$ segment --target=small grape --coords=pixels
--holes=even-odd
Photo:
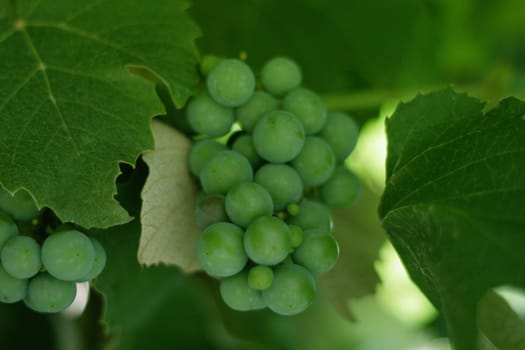
[[[207,55],[202,58],[202,59],[199,65],[199,68],[202,74],[202,75],[207,76],[216,64],[220,62],[220,61],[225,58],[219,56],[213,55]]]
[[[13,277],[5,271],[3,267],[0,264],[0,302],[7,303],[15,303],[25,298],[27,291],[27,287],[28,281],[25,279],[18,279]]]
[[[232,109],[222,106],[215,101],[206,93],[202,93],[189,101],[187,108],[186,115],[189,124],[195,132],[206,135],[210,137],[217,137],[225,135],[229,132],[234,121],[234,113]]]
[[[301,179],[296,170],[289,166],[284,164],[264,164],[256,173],[254,178],[256,182],[264,187],[268,191],[272,198],[275,210],[282,210],[286,208],[288,204],[298,202],[303,194],[303,184]]]
[[[21,279],[26,279],[32,277],[37,274],[41,267],[42,263],[41,261],[40,246],[34,239],[28,236],[21,236],[17,235],[11,237],[4,245],[1,251],[1,257],[2,265],[7,273],[16,278]]]
[[[84,277],[93,267],[95,256],[95,250],[89,237],[79,231],[73,230],[56,232],[49,236],[42,245],[41,254],[43,264],[47,271],[53,276],[64,281],[77,281]]]
[[[291,112],[299,118],[303,124],[306,135],[312,135],[320,131],[326,123],[327,115],[326,108],[320,97],[312,91],[303,88],[299,88],[292,91],[286,95],[282,102],[282,107],[283,109]]]
[[[262,158],[258,155],[253,143],[253,139],[252,135],[248,134],[239,135],[235,140],[232,145],[232,150],[239,152],[247,158],[251,164],[253,168],[258,168],[263,162]]]
[[[265,188],[258,184],[253,182],[244,182],[233,187],[226,196],[225,203],[226,212],[231,221],[235,224],[241,227],[247,227],[250,222],[259,217],[272,215],[273,211],[273,204],[271,196]]]
[[[236,118],[240,123],[243,130],[249,132],[253,131],[253,129],[257,121],[265,114],[278,108],[278,102],[274,97],[267,93],[263,91],[256,91],[247,103],[239,107],[236,111]]]
[[[316,290],[316,285],[313,277],[310,272],[303,267],[295,264],[283,264],[275,269],[274,274],[274,278],[271,286],[262,292],[264,301],[271,310],[282,315],[294,315],[300,313],[310,306],[315,296]]]
[[[85,281],[89,281],[97,278],[104,269],[106,264],[107,258],[105,250],[101,243],[97,240],[93,238],[90,238],[94,248],[95,256],[93,265],[91,269],[84,277],[79,280],[79,282]]]
[[[0,211],[0,251],[7,240],[13,236],[17,235],[19,231],[17,226],[15,223],[11,218],[11,217]]]
[[[232,187],[241,182],[252,181],[253,177],[253,170],[250,163],[244,156],[237,152],[229,150],[225,150],[218,153],[209,160],[203,167],[200,173],[200,179],[203,190],[207,194],[221,194],[225,195]]]
[[[13,196],[5,190],[0,186],[0,209],[9,215],[16,220],[29,220],[34,218],[39,215],[39,209],[37,208],[33,198],[28,192],[22,189],[15,192]]]
[[[331,148],[327,142],[321,138],[312,136],[306,138],[303,149],[295,159],[290,163],[297,171],[303,181],[305,186],[315,186],[320,185],[329,179],[334,171],[336,163],[334,154]]]
[[[196,222],[199,228],[203,229],[215,223],[228,221],[228,219],[225,208],[225,198],[223,195],[214,194],[210,195],[203,195],[198,198],[196,206],[195,211]]]
[[[206,163],[210,159],[219,152],[226,149],[225,145],[214,140],[209,139],[205,139],[196,142],[193,144],[189,153],[189,164],[191,173],[198,177],[202,168]]]
[[[288,225],[278,218],[271,216],[263,216],[252,221],[248,227],[244,235],[244,247],[249,258],[255,263],[263,265],[274,265],[279,263],[287,257],[291,249],[290,240],[290,234]]]
[[[299,226],[295,225],[289,225],[290,233],[291,233],[290,238],[290,240],[292,248],[294,248],[299,247],[302,243],[304,239],[304,233],[303,229]]]
[[[278,96],[280,96],[297,87],[301,84],[302,78],[302,73],[297,63],[290,59],[285,57],[275,57],[266,63],[263,67],[261,73],[261,82],[264,88],[272,94]]]
[[[226,305],[235,310],[240,311],[248,311],[261,309],[266,306],[262,298],[261,291],[251,288],[248,283],[248,275],[246,271],[242,271],[232,276],[221,279],[220,286],[220,293],[222,298]]]
[[[289,224],[298,225],[304,230],[309,229],[316,228],[327,231],[330,231],[331,225],[331,220],[330,213],[328,209],[325,205],[321,203],[316,201],[309,200],[299,203],[299,212],[296,216],[291,216],[288,220]]]
[[[54,313],[63,311],[72,304],[76,295],[76,284],[73,282],[69,282],[57,279],[47,273],[41,273],[30,280],[28,287],[27,296],[25,300],[27,306],[38,312],[47,313]]]
[[[333,149],[337,162],[340,163],[344,161],[352,151],[357,143],[358,135],[358,127],[355,121],[347,114],[338,112],[330,112],[328,114],[326,124],[319,134],[331,147]]]
[[[358,177],[344,166],[338,166],[335,170],[333,175],[321,187],[321,196],[324,202],[329,205],[343,207],[353,205],[361,193],[361,184]]]
[[[256,124],[253,133],[253,139],[254,145],[259,155],[267,161],[277,163],[285,163],[295,158],[301,151],[303,147],[305,139],[305,135],[303,126],[301,122],[296,116],[289,112],[281,110],[276,110],[266,113]]]
[[[262,265],[257,265],[252,267],[249,271],[248,276],[248,285],[253,289],[260,290],[264,290],[270,287],[272,283],[273,279],[273,271],[270,267]]]
[[[333,268],[337,261],[339,254],[339,247],[334,237],[327,231],[316,229],[311,229],[304,231],[304,242],[297,248],[293,254],[293,258],[296,263],[305,267],[316,276],[327,272]]]
[[[255,77],[250,67],[243,62],[237,59],[223,59],[212,68],[207,77],[207,84],[208,90],[213,99],[224,106],[231,107],[237,107],[242,105],[248,101],[254,92],[255,86]]]
[[[234,275],[241,271],[246,264],[247,258],[243,245],[243,230],[233,224],[224,222],[211,225],[204,230],[201,235],[198,242],[198,257],[205,271],[210,275],[216,277],[225,277]]]

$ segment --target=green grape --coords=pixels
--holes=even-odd
[[[202,93],[189,101],[187,108],[186,115],[189,124],[195,132],[211,137],[217,137],[225,135],[229,132],[234,121],[234,114],[233,109],[222,106],[215,101],[206,93]]]
[[[331,148],[327,142],[321,138],[312,136],[306,138],[303,149],[295,159],[290,163],[297,171],[303,181],[305,186],[318,186],[328,180],[334,171],[336,163],[334,154]]]
[[[304,230],[304,242],[297,248],[293,254],[293,258],[296,263],[301,265],[308,269],[313,275],[319,275],[327,272],[335,266],[339,255],[339,247],[334,237],[327,231],[316,229]]]
[[[259,155],[267,161],[277,163],[285,163],[295,158],[302,150],[305,138],[304,129],[302,124],[296,116],[289,112],[281,110],[276,110],[266,113],[256,124],[253,133],[253,139],[254,145]]]
[[[256,91],[247,103],[237,108],[236,113],[236,118],[240,123],[244,131],[252,132],[255,125],[258,120],[265,114],[278,108],[278,102],[274,97],[267,93],[263,91]]]
[[[287,257],[291,249],[290,240],[290,232],[287,224],[280,219],[272,216],[263,216],[252,221],[248,227],[244,235],[244,248],[249,258],[255,263],[263,265],[274,265],[279,263]]]
[[[197,250],[199,260],[204,270],[210,275],[216,277],[225,277],[234,275],[241,271],[247,262],[247,257],[243,247],[243,231],[239,227],[229,223],[224,222],[211,225],[204,230],[199,238]]]
[[[248,134],[239,135],[235,140],[232,145],[232,150],[236,151],[244,155],[248,159],[251,164],[253,168],[258,168],[263,162],[262,158],[258,155],[253,143],[253,139],[252,135]]]
[[[213,194],[211,195],[203,195],[198,197],[196,206],[195,210],[195,214],[196,222],[199,228],[203,229],[215,223],[228,221],[228,219],[225,208],[225,198],[223,195]]]
[[[300,313],[309,307],[313,301],[316,293],[316,284],[314,279],[310,272],[303,267],[295,264],[284,264],[274,269],[274,278],[271,286],[262,292],[265,303],[272,311],[282,315],[294,315]]]
[[[27,295],[25,301],[27,306],[38,312],[47,313],[52,313],[61,312],[71,305],[75,298],[76,294],[76,284],[73,282],[64,281],[56,278],[47,273],[41,273],[30,280],[28,287]]]
[[[223,150],[226,150],[226,146],[223,144],[211,139],[205,139],[196,142],[193,144],[189,153],[189,165],[191,173],[198,177],[201,170],[208,160],[210,159],[219,152]]]
[[[263,67],[261,73],[261,82],[264,88],[272,94],[277,96],[281,96],[291,90],[298,87],[301,83],[302,79],[302,73],[297,63],[290,59],[285,57],[275,57],[266,63]]]
[[[326,123],[327,115],[326,108],[320,97],[312,91],[303,88],[299,88],[292,91],[285,96],[282,102],[282,107],[283,109],[291,112],[299,118],[303,124],[306,135],[312,135],[320,131]]]
[[[249,161],[241,154],[235,151],[226,150],[218,153],[209,160],[202,168],[200,174],[200,181],[203,189],[206,194],[221,194],[225,195],[236,184],[248,181],[252,181],[253,177],[253,170]]]
[[[64,281],[77,281],[84,277],[93,267],[95,256],[95,250],[89,237],[78,231],[72,230],[55,233],[49,236],[42,245],[41,254],[43,264],[47,271],[53,276]]]
[[[14,220],[29,220],[34,218],[39,215],[39,210],[36,206],[34,200],[30,194],[26,190],[21,189],[14,193],[14,197],[0,186],[0,209],[11,216]]]
[[[85,281],[89,281],[97,278],[104,269],[106,264],[107,258],[105,250],[101,243],[97,240],[93,238],[90,238],[94,248],[95,256],[93,265],[91,269],[84,277],[79,280],[80,282]]]
[[[266,306],[264,302],[260,291],[250,288],[248,281],[248,275],[246,271],[242,271],[232,276],[221,279],[220,284],[220,293],[222,298],[226,305],[235,310],[240,311],[248,311],[261,309]]]
[[[273,212],[273,204],[271,196],[265,188],[258,184],[253,182],[245,182],[235,185],[227,194],[225,200],[225,207],[227,215],[233,223],[241,227],[246,227],[255,219],[262,216],[270,216]]]
[[[344,166],[338,166],[335,170],[332,176],[321,187],[321,196],[323,200],[327,205],[344,207],[345,206],[349,206],[355,203],[361,192],[361,184],[358,177]]]
[[[255,77],[250,67],[243,62],[237,59],[223,59],[212,68],[207,77],[207,87],[210,94],[215,101],[224,106],[229,107],[237,107],[243,105],[249,100],[253,93],[255,88]]]
[[[25,279],[18,279],[13,277],[5,271],[3,267],[0,264],[0,302],[7,303],[15,303],[25,298],[27,293],[27,289],[28,281]]]
[[[295,203],[291,203],[286,207],[286,211],[287,211],[289,215],[294,216],[298,215],[300,208],[299,210],[299,205]]]
[[[289,224],[300,226],[303,230],[317,228],[323,230],[330,231],[331,225],[331,220],[330,213],[328,209],[325,205],[321,203],[316,201],[309,200],[299,203],[299,212],[296,216],[291,216],[288,220]]]
[[[260,290],[264,290],[270,287],[272,283],[273,279],[273,272],[272,268],[267,266],[261,265],[257,265],[252,267],[249,271],[248,276],[248,285],[253,289]]]
[[[202,58],[200,65],[199,63],[199,68],[201,72],[202,75],[207,76],[214,66],[222,60],[225,58],[219,56],[213,55],[207,55]]]
[[[327,118],[326,124],[319,134],[319,136],[326,140],[330,145],[334,152],[337,162],[342,163],[350,154],[353,150],[357,142],[359,129],[355,121],[347,114],[339,112],[329,112]]]
[[[273,201],[275,210],[283,210],[291,203],[299,202],[303,194],[303,184],[301,179],[296,170],[289,166],[284,164],[264,164],[256,173],[254,178],[255,182],[263,186],[269,193]]]
[[[1,251],[1,257],[2,265],[7,273],[16,278],[21,279],[26,279],[32,277],[37,274],[41,267],[42,263],[41,261],[40,246],[34,239],[28,236],[21,236],[17,235],[10,238],[4,245]]]
[[[18,233],[18,228],[14,221],[11,218],[11,217],[0,211],[0,251],[7,240],[13,236],[17,235]]]
[[[291,233],[290,238],[290,240],[292,248],[294,248],[299,247],[302,243],[304,239],[304,233],[303,229],[299,226],[295,225],[289,225],[290,233]]]

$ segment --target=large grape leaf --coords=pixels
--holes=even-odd
[[[483,114],[483,102],[447,89],[418,97],[409,103],[400,105],[392,117],[387,120],[388,151],[387,164],[387,181],[379,212],[384,226],[405,264],[412,278],[442,313],[447,323],[450,337],[459,350],[475,349],[477,336],[476,319],[476,307],[479,300],[488,289],[503,284],[525,286],[525,261],[523,257],[525,238],[525,103],[514,98],[505,99],[494,109]]]
[[[194,217],[195,198],[198,190],[198,186],[189,171],[187,158],[191,143],[187,137],[169,126],[155,120],[152,124],[152,129],[155,142],[155,150],[145,153],[143,157],[149,168],[149,174],[142,192],[142,203],[141,218],[142,230],[139,247],[138,256],[139,262],[148,265],[163,263],[178,266],[188,273],[200,269],[200,264],[197,258],[196,246],[200,231],[196,224]]]
[[[52,208],[62,220],[74,222],[86,227],[105,227],[129,221],[129,216],[113,198],[116,191],[114,181],[119,172],[119,162],[134,164],[139,153],[154,146],[149,127],[149,119],[163,109],[151,83],[131,74],[129,70],[140,72],[149,71],[171,89],[173,99],[179,106],[183,105],[198,81],[195,67],[198,56],[194,41],[199,32],[184,10],[189,6],[186,0],[160,0],[149,2],[126,0],[89,0],[79,1],[57,0],[10,1],[0,14],[6,14],[0,21],[0,177],[0,183],[11,192],[23,187],[31,192],[39,206]]]

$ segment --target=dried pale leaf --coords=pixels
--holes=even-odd
[[[141,221],[142,229],[138,253],[139,263],[147,265],[161,264],[175,265],[187,272],[197,271],[201,268],[197,258],[196,247],[199,231],[194,219],[194,210],[195,200],[198,188],[189,172],[187,164],[187,155],[192,144],[185,136],[176,130],[157,121],[153,121],[151,126],[155,142],[155,150],[144,153],[143,158],[149,168],[149,174],[141,194],[142,200]]]

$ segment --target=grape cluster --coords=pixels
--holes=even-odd
[[[338,259],[339,247],[331,232],[331,218],[327,205],[348,206],[356,200],[360,189],[359,179],[342,164],[352,151],[357,140],[358,128],[353,119],[344,113],[328,112],[320,97],[312,91],[301,86],[302,73],[298,65],[290,58],[278,57],[267,62],[261,70],[259,86],[250,67],[241,60],[223,59],[206,65],[206,89],[189,102],[186,112],[187,121],[195,133],[195,141],[189,155],[189,167],[192,174],[198,177],[202,190],[197,200],[195,213],[197,223],[202,230],[197,247],[198,257],[206,273],[220,280],[220,293],[225,303],[233,309],[241,311],[254,310],[267,307],[278,314],[289,315],[300,313],[312,303],[316,292],[315,277],[332,269]]]
[[[40,214],[28,192],[18,191],[13,197],[6,191],[0,190],[0,302],[9,303],[15,303],[23,300],[27,307],[35,311],[45,313],[53,313],[62,311],[72,304],[75,298],[77,290],[76,282],[84,282],[96,278],[104,269],[106,261],[106,254],[104,249],[98,241],[71,227],[64,225],[50,232],[42,234],[37,218]]]

